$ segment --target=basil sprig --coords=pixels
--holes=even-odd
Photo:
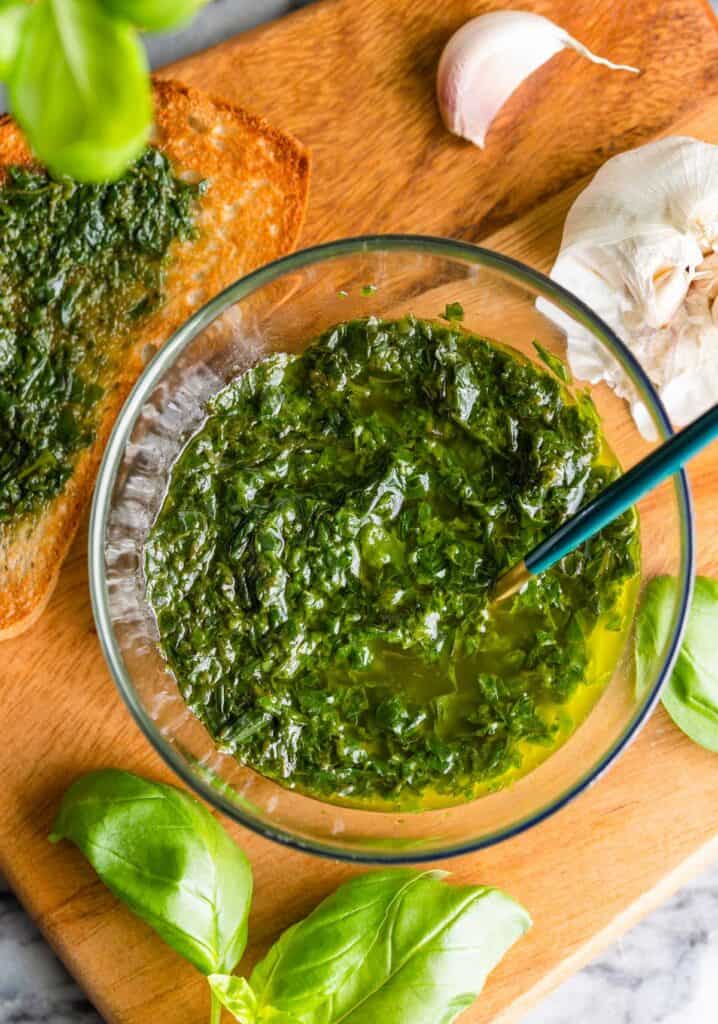
[[[143,28],[154,30],[174,28],[188,20],[207,0],[35,0],[29,3],[18,0],[0,0],[0,77],[7,82],[10,106],[38,158],[57,175],[68,175],[82,182],[97,182],[116,179],[139,154],[149,138],[152,115],[151,93],[146,58],[136,29]]]
[[[375,1024],[381,1020],[395,1024],[449,1024],[476,999],[488,974],[531,924],[526,910],[504,892],[480,886],[451,886],[442,881],[443,873],[431,871],[422,873],[404,869],[369,873],[349,881],[321,903],[307,918],[287,930],[253,971],[250,980],[218,975],[209,976],[210,985],[221,1002],[244,1024],[275,1021],[279,1024]]]
[[[212,1024],[218,1023],[223,1005],[243,1024],[449,1024],[476,999],[489,972],[532,923],[525,909],[508,895],[486,886],[447,886],[442,872],[404,869],[365,873],[340,887],[303,920],[287,929],[247,979],[231,975],[245,948],[252,886],[251,868],[244,854],[202,804],[182,791],[120,771],[105,770],[79,778],[66,792],[50,839],[68,838],[80,848],[105,884],[170,945],[208,977],[212,996]]]

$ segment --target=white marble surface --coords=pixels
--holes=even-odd
[[[718,1024],[718,865],[684,889],[581,972],[565,983],[525,1018],[524,1024]],[[0,878],[0,1024],[98,1024],[99,1017],[50,950]],[[152,63],[162,64],[300,5],[302,0],[214,0],[188,31],[149,40]]]

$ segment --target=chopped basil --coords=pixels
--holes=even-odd
[[[462,305],[458,302],[453,302],[446,305],[444,314],[442,314],[442,318],[449,322],[459,322],[463,320],[464,316],[464,310]]]
[[[533,345],[539,357],[545,364],[559,379],[565,383],[570,383],[570,375],[566,366],[560,359],[548,351],[538,342],[534,340]]]
[[[621,651],[629,609],[628,585],[637,571],[636,515],[628,512],[505,605],[491,606],[488,595],[495,578],[614,478],[619,468],[605,447],[595,411],[585,396],[574,402],[558,379],[504,348],[449,325],[405,318],[394,322],[370,318],[336,325],[299,355],[273,355],[234,381],[210,402],[208,420],[180,455],[146,549],[145,569],[164,654],[189,705],[221,747],[272,779],[328,799],[385,807],[447,804],[510,781],[562,743],[601,688],[582,684],[606,682]]]

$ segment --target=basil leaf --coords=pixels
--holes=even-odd
[[[249,983],[256,994],[258,1019],[271,1008],[295,1016],[300,1024],[374,1024],[383,1020],[395,1024],[447,1024],[472,1003],[483,986],[486,975],[530,925],[529,915],[519,904],[500,891],[478,886],[449,887],[433,872],[418,874],[407,869],[365,874],[340,887],[303,920],[286,931],[253,972]]]
[[[151,31],[158,31],[176,28],[188,22],[209,0],[101,0],[102,5],[113,17],[120,17],[143,29]]]
[[[0,79],[5,80],[9,75],[15,60],[19,48],[21,32],[29,7],[23,0],[4,0],[0,5]]]
[[[649,581],[644,590],[636,620],[634,657],[635,667],[635,694],[637,699],[643,699],[657,674],[659,657],[663,654],[670,630],[676,598],[676,580],[668,576],[660,576]]]
[[[245,949],[252,887],[251,867],[243,852],[202,804],[174,787],[144,780],[130,773],[107,769],[81,777],[66,792],[50,838],[54,842],[67,837],[81,849],[107,887],[153,928],[173,948],[205,974],[232,971]]]
[[[571,383],[571,378],[568,369],[561,359],[551,353],[537,341],[533,340],[533,345],[539,357],[550,370],[563,382],[569,384]]]
[[[145,56],[135,31],[125,22],[113,18],[94,0],[39,0],[29,10],[23,25],[20,45],[8,84],[11,107],[37,156],[55,173],[68,175],[81,181],[94,182],[117,178],[144,147],[151,125],[151,96]]]
[[[697,577],[683,642],[672,673],[662,692],[662,701],[668,713],[681,730],[695,742],[714,752],[718,752],[718,661],[715,652],[718,629],[718,581],[704,577]],[[678,596],[678,581],[669,577],[660,577],[651,581],[646,588],[637,620],[635,648],[637,691],[643,693],[655,675],[658,660],[668,642],[673,612]]]

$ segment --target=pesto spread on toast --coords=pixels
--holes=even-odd
[[[192,237],[194,201],[200,187],[176,178],[165,154],[149,147],[120,180],[100,186],[50,178],[45,172],[24,167],[10,167],[0,191],[0,526],[39,512],[60,493],[72,473],[77,454],[93,442],[101,400],[132,331],[163,302],[163,272],[173,240]]]

